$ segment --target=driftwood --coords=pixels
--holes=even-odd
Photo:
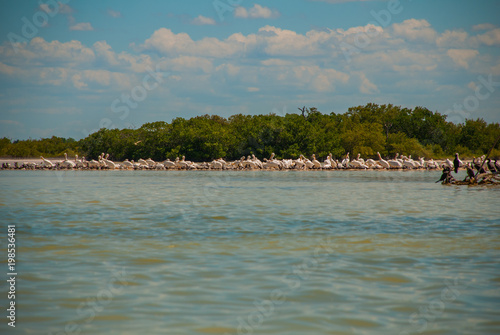
[[[476,174],[476,179],[478,176],[479,172],[483,167],[486,161],[489,157],[490,154],[495,147],[498,142],[499,140],[500,142],[500,136],[498,136],[493,145],[490,149],[487,154],[483,160],[477,173]]]
[[[445,185],[467,185],[471,186],[486,185],[500,185],[500,175],[497,171],[496,173],[486,172],[488,173],[483,173],[478,175],[474,178],[471,178],[467,180],[462,181],[456,180],[446,180],[448,179],[443,180],[442,184]]]

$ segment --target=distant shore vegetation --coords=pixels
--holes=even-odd
[[[162,121],[147,123],[136,129],[101,129],[78,141],[71,138],[52,137],[35,140],[12,140],[4,137],[0,139],[0,156],[16,158],[39,157],[58,157],[66,153],[71,157],[76,154],[95,160],[101,152],[110,153],[110,159],[118,161],[128,159],[151,158],[156,161],[183,156],[192,161],[208,161],[219,158],[234,159],[253,154],[259,157],[268,157],[274,152],[277,158],[297,158],[301,154],[308,156],[314,154],[320,159],[331,153],[338,158],[349,152],[353,157],[359,153],[365,158],[377,158],[377,152],[386,157],[391,157],[398,153],[412,156],[437,159],[450,156],[457,152],[463,157],[471,157],[486,154],[500,134],[500,123],[487,123],[482,119],[468,119],[458,124],[446,121],[446,115],[431,111],[424,107],[406,108],[390,105],[379,105],[370,103],[364,106],[351,107],[343,114],[324,114],[315,108],[302,108],[298,113],[281,116],[276,114],[258,115],[248,115],[238,114],[225,118],[215,115],[204,115],[188,119],[176,118],[169,123]],[[491,157],[500,157],[500,143],[492,150]]]

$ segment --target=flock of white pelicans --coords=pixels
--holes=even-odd
[[[332,158],[332,153],[325,160],[321,162],[313,155],[310,160],[302,155],[297,159],[276,159],[274,152],[269,159],[265,158],[261,161],[253,155],[232,161],[226,161],[221,158],[208,162],[197,163],[186,160],[184,155],[180,160],[178,156],[174,161],[167,159],[161,162],[155,162],[152,158],[118,162],[109,160],[109,154],[102,153],[97,160],[87,160],[83,156],[80,160],[76,154],[75,159],[68,159],[66,152],[65,159],[58,161],[51,160],[41,157],[41,163],[32,162],[20,164],[16,162],[14,167],[7,163],[2,164],[2,169],[94,169],[98,170],[107,169],[113,170],[117,169],[132,170],[236,170],[256,170],[260,169],[267,170],[285,170],[289,169],[304,170],[360,169],[437,169],[446,167],[453,168],[454,162],[448,159],[439,161],[420,159],[414,160],[409,156],[396,154],[394,158],[386,160],[377,152],[379,160],[361,158],[359,153],[355,159],[350,159],[349,153],[340,161]]]

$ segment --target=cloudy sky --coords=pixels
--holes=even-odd
[[[298,113],[297,106],[316,107],[324,113],[343,113],[350,107],[372,102],[381,104],[390,103],[407,107],[423,106],[448,115],[451,122],[464,122],[465,118],[483,118],[489,122],[500,122],[500,1],[426,0],[376,1],[340,0],[239,0],[145,1],[49,0],[3,1],[0,19],[0,137],[19,139],[49,137],[53,135],[80,139],[101,127],[113,128],[138,127],[147,122],[207,114],[215,114],[227,117],[234,114]]]

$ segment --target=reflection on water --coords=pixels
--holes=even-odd
[[[500,256],[500,188],[447,187],[435,183],[441,172],[332,171],[326,172],[279,172],[69,171],[57,176],[55,171],[1,171],[0,214],[4,226],[16,223],[18,255],[18,318],[15,334],[72,334],[274,334],[495,334],[500,332]],[[14,333],[4,320],[0,325],[0,334]],[[1,293],[2,307],[7,305],[6,295]],[[5,281],[0,288],[8,292]]]

